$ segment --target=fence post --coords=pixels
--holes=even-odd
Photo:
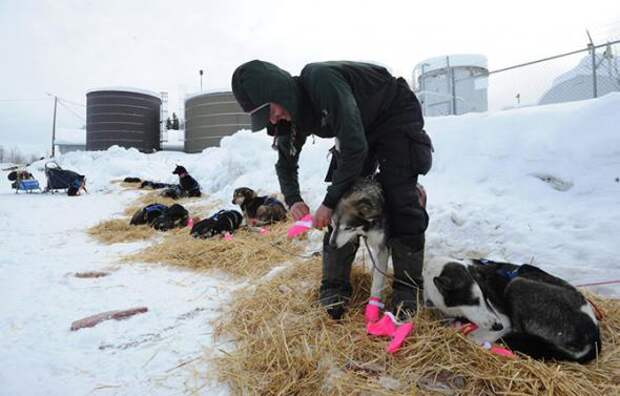
[[[451,112],[452,116],[457,114],[456,103],[455,80],[454,71],[452,67],[450,65],[449,56],[446,56],[446,62],[448,70],[450,80],[451,94]]]
[[[592,80],[593,92],[593,98],[597,98],[598,97],[597,88],[597,82],[596,61],[596,49],[594,45],[592,44],[587,44],[590,48],[591,52],[592,70],[592,74],[593,82]]]

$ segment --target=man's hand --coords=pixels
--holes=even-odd
[[[294,220],[297,221],[299,220],[306,215],[310,213],[310,209],[309,208],[303,201],[301,201],[294,203],[290,208],[290,212]]]
[[[317,210],[313,218],[313,226],[318,229],[320,229],[329,225],[331,221],[332,209],[331,209],[322,204]]]

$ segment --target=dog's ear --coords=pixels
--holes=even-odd
[[[433,282],[440,292],[446,292],[455,289],[456,287],[452,279],[446,276],[439,276],[433,278]]]

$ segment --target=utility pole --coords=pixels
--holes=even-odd
[[[51,157],[53,158],[55,155],[55,142],[56,122],[57,106],[57,102],[58,100],[56,95],[54,95],[54,109],[53,118],[52,139],[52,144]]]
[[[202,69],[199,70],[200,77],[200,81],[201,93],[203,92],[203,75],[204,73]]]

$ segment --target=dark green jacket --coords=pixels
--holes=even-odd
[[[301,201],[297,170],[300,150],[310,134],[327,138],[336,137],[339,151],[337,168],[333,171],[332,180],[322,204],[333,209],[340,198],[362,171],[370,145],[389,129],[384,120],[394,120],[390,113],[399,82],[383,67],[365,63],[339,61],[308,64],[302,71],[299,77],[292,77],[274,65],[260,61],[253,61],[239,67],[233,77],[233,92],[246,112],[266,102],[277,102],[292,114],[292,134],[286,125],[269,126],[268,130],[281,129],[276,139],[279,155],[276,168],[282,192],[288,205]],[[410,115],[422,122],[421,115]],[[291,144],[296,148],[291,150]]]

